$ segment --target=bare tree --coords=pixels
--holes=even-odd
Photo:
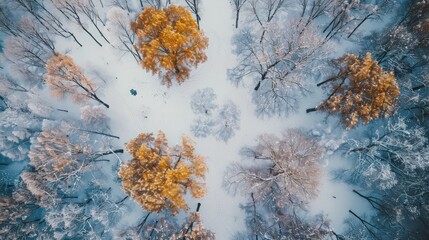
[[[150,6],[157,9],[163,9],[167,7],[167,6],[171,4],[171,0],[139,0],[142,8],[146,6]]]
[[[72,38],[79,46],[83,46],[77,39],[74,34],[66,29],[61,21],[53,14],[51,12],[48,7],[45,6],[45,2],[42,0],[14,0],[14,2],[18,8],[22,9],[26,12],[30,14],[34,19],[48,31],[53,34],[60,36],[64,38]]]
[[[262,43],[266,30],[265,28],[282,13],[287,4],[287,0],[250,0],[250,6],[246,10],[250,16],[250,19],[258,23],[262,31],[259,42]]]
[[[246,240],[250,239],[254,240],[263,239],[277,239],[294,240],[296,239],[305,240],[315,239],[320,240],[325,239],[331,234],[330,222],[324,215],[308,216],[308,213],[299,208],[290,205],[287,209],[283,209],[275,207],[273,209],[270,205],[258,204],[254,198],[252,193],[251,195],[251,200],[240,207],[245,211],[246,219],[245,218],[246,229],[244,232],[240,232],[235,235],[234,240]]]
[[[86,15],[97,29],[104,39],[106,39],[98,27],[92,15],[93,13],[91,6],[87,1],[92,1],[90,0],[84,0],[82,5],[75,1],[72,2],[64,0],[50,0],[57,9],[59,11],[68,19],[72,20],[74,22],[82,28],[99,46],[103,46],[102,45],[85,26],[84,20],[82,19],[80,14]]]
[[[110,119],[106,114],[105,110],[102,106],[98,105],[96,106],[85,106],[80,109],[80,115],[81,119],[83,122],[86,129],[90,129],[93,131],[97,131],[102,132],[108,129],[110,129],[109,128],[108,124]]]
[[[9,8],[9,7],[6,2],[2,3],[0,3],[0,29],[5,33],[12,36],[18,36],[16,20]]]
[[[137,62],[141,62],[142,58],[139,52],[134,46],[137,42],[137,38],[131,29],[130,24],[132,20],[128,13],[124,10],[118,7],[112,7],[107,13],[107,20],[106,27],[108,31],[109,31],[111,35],[109,35],[113,45],[121,51],[125,52],[129,52]]]
[[[217,138],[222,140],[226,142],[231,138],[234,136],[236,130],[240,129],[240,111],[236,105],[231,101],[229,101],[226,103],[219,109],[218,118],[215,122],[218,123],[216,124],[214,132]]]
[[[24,236],[30,236],[35,237],[39,235],[37,227],[43,221],[35,213],[41,208],[35,204],[36,200],[22,182],[19,182],[14,188],[11,196],[4,195],[0,196],[0,236],[2,239],[9,240],[18,239]]]
[[[326,39],[331,39],[335,37],[343,34],[347,34],[347,38],[349,38],[367,21],[373,19],[377,19],[388,11],[391,5],[392,7],[393,1],[389,0],[376,0],[365,2],[353,0],[349,0],[345,1],[334,1],[331,8],[327,9],[332,18],[323,30]]]
[[[354,18],[350,16],[353,11],[358,8],[360,2],[355,0],[348,0],[346,1],[337,3],[332,6],[334,6],[331,10],[330,14],[332,15],[332,20],[328,24],[323,30],[326,39],[331,39],[335,36],[339,35],[345,31],[347,26],[350,25]]]
[[[98,25],[99,25],[100,22],[104,27],[105,25],[105,21],[103,20],[98,12],[97,7],[93,1],[94,0],[75,0],[71,1],[66,1],[68,2],[67,6],[73,5],[73,6],[77,7],[78,12],[79,12],[87,17],[92,24],[96,29],[101,36],[106,42],[110,44],[109,40],[107,39],[103,33]]]
[[[200,89],[193,93],[191,101],[191,108],[194,113],[199,114],[210,115],[214,114],[215,111],[218,106],[217,106],[216,102],[217,96],[213,89],[211,88],[203,88],[205,89]]]
[[[128,12],[132,12],[133,6],[133,2],[135,1],[130,2],[129,0],[112,0],[112,5],[113,5],[122,9]]]
[[[82,131],[68,123],[64,122],[60,123],[45,121],[43,130],[36,138],[32,139],[31,149],[29,154],[30,160],[30,165],[33,166],[38,175],[48,183],[57,186],[65,191],[69,191],[75,188],[80,180],[81,176],[85,171],[89,171],[93,165],[102,157],[115,153],[122,153],[123,149],[111,150],[101,150],[106,147],[101,144],[97,135]]]
[[[238,28],[239,18],[240,12],[243,7],[248,0],[232,0],[232,2],[234,9],[236,17],[235,20],[235,28]]]
[[[30,147],[30,139],[36,134],[40,131],[41,121],[27,110],[25,109],[13,108],[9,108],[0,113],[0,156],[5,157],[13,161],[21,161],[28,158],[27,157]]]
[[[308,26],[312,23],[312,21],[326,14],[326,12],[330,11],[333,6],[335,2],[335,0],[299,0],[299,5],[301,9],[299,20],[297,25],[303,24],[304,28]]]
[[[16,36],[10,36],[5,39],[4,46],[4,55],[11,66],[11,70],[16,74],[27,80],[32,82],[30,85],[40,84],[43,73],[44,75],[46,62],[55,53],[55,48],[52,36],[41,28],[41,25],[34,21],[34,18],[28,17],[23,17],[16,27]]]
[[[93,82],[85,76],[79,66],[76,65],[71,57],[61,54],[56,54],[48,60],[46,66],[47,72],[44,77],[45,82],[51,90],[52,96],[59,98],[64,98],[67,94],[71,96],[73,101],[77,103],[85,103],[89,99],[94,100],[109,109],[109,105],[100,99],[97,95],[97,89],[95,83]]]
[[[361,12],[363,12],[361,15],[358,23],[348,35],[347,38],[350,38],[357,30],[359,28],[368,20],[380,18],[381,15],[385,14],[389,10],[393,3],[393,1],[391,0],[375,0],[371,2],[373,3],[363,5],[361,8]]]
[[[186,3],[190,9],[193,14],[194,12],[196,20],[198,25],[198,29],[200,29],[200,19],[201,21],[200,12],[200,8],[201,0],[185,0]]]
[[[263,134],[257,138],[258,143],[256,146],[244,148],[241,153],[247,161],[252,161],[252,164],[246,163],[235,163],[229,168],[225,177],[225,184],[229,189],[245,194],[253,193],[256,202],[274,202],[281,208],[287,205],[305,203],[314,198],[318,192],[317,187],[319,183],[319,178],[321,174],[321,167],[318,162],[322,154],[322,150],[318,143],[310,139],[300,131],[295,129],[291,129],[283,132],[280,138],[274,135]]]
[[[368,135],[360,139],[356,138],[352,138],[347,141],[348,153],[354,160],[355,164],[350,176],[353,182],[360,182],[367,186],[375,186],[381,189],[389,189],[398,183],[399,179],[407,176],[412,178],[417,177],[419,170],[429,168],[429,163],[427,160],[429,157],[429,150],[428,141],[425,135],[425,130],[421,127],[408,127],[404,119],[402,117],[390,120],[383,126],[376,126],[376,130],[368,132]]]
[[[253,96],[253,100],[257,107],[257,111],[259,115],[286,115],[291,111],[295,111],[297,107],[299,98],[307,92],[305,78],[309,69],[316,70],[316,66],[309,67],[318,60],[323,58],[326,54],[324,47],[325,42],[311,26],[303,27],[294,25],[292,20],[290,23],[285,25],[295,27],[280,27],[274,24],[266,27],[266,33],[262,42],[258,43],[258,38],[253,31],[247,29],[240,32],[234,39],[235,52],[238,56],[239,60],[239,64],[235,68],[228,70],[228,75],[230,80],[237,84],[245,80],[246,77],[252,77],[255,84]]]

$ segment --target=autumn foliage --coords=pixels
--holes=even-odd
[[[346,55],[336,60],[335,64],[339,67],[340,71],[336,76],[325,81],[320,84],[329,84],[328,88],[331,89],[331,95],[321,104],[316,108],[321,110],[340,114],[342,123],[349,129],[357,124],[361,120],[365,123],[391,113],[394,109],[394,104],[396,99],[399,94],[399,89],[398,84],[393,73],[384,71],[372,57],[369,52],[362,59],[352,54]]]
[[[160,131],[156,137],[151,134],[141,134],[127,144],[126,148],[133,158],[129,162],[122,165],[118,174],[122,180],[122,188],[126,192],[138,202],[146,211],[159,213],[164,210],[170,210],[173,214],[177,214],[180,209],[188,210],[189,208],[184,199],[184,195],[189,190],[193,198],[200,198],[204,196],[206,192],[205,185],[203,181],[207,170],[204,157],[194,153],[194,148],[192,140],[185,136],[182,139],[182,146],[169,147],[164,133]]]
[[[46,65],[47,72],[44,77],[44,80],[51,90],[53,97],[61,98],[68,94],[72,97],[72,100],[76,103],[85,103],[88,98],[95,100],[102,104],[106,107],[109,108],[107,104],[98,98],[96,94],[96,85],[84,75],[81,69],[74,62],[72,58],[66,55],[58,54],[58,53],[49,59]]]
[[[207,58],[204,52],[208,45],[208,40],[198,28],[197,22],[193,19],[190,12],[181,6],[170,6],[165,9],[156,9],[152,7],[146,7],[131,25],[132,31],[138,36],[138,43],[135,47],[143,57],[141,64],[144,69],[158,75],[162,78],[162,83],[170,86],[174,79],[180,84],[189,78],[191,67],[195,67],[199,64],[205,62]]]

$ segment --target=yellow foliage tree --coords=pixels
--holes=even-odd
[[[342,123],[349,129],[357,124],[361,119],[365,124],[374,119],[391,114],[394,109],[394,104],[396,99],[400,92],[398,84],[393,73],[385,71],[378,65],[377,61],[373,60],[371,54],[367,53],[362,59],[352,54],[351,53],[333,61],[340,70],[337,75],[318,84],[318,86],[328,83],[328,88],[332,91],[327,99],[314,109],[307,109],[307,112],[321,110],[340,114]]]
[[[158,75],[162,78],[162,83],[171,86],[173,78],[180,84],[189,78],[191,67],[206,61],[207,58],[204,51],[208,45],[208,39],[204,36],[203,32],[199,30],[196,22],[192,17],[191,12],[180,6],[172,6],[165,9],[156,9],[152,7],[146,7],[140,14],[135,21],[131,23],[131,28],[138,38],[138,43],[135,47],[143,57],[141,64],[144,69]]]
[[[126,149],[133,157],[130,162],[121,165],[119,175],[122,180],[122,188],[126,192],[138,202],[146,211],[159,213],[164,210],[170,210],[174,215],[178,213],[180,209],[188,210],[189,208],[184,199],[184,195],[189,190],[193,198],[200,198],[204,196],[206,192],[205,185],[203,181],[207,170],[204,157],[194,153],[193,141],[189,138],[183,135],[181,146],[169,147],[164,133],[160,130],[156,138],[151,134],[141,134],[127,144]]]
[[[109,109],[109,105],[104,102],[97,97],[96,92],[96,85],[83,74],[81,69],[75,64],[72,58],[66,55],[56,53],[53,57],[51,57],[48,61],[46,65],[47,72],[44,77],[44,80],[51,90],[53,96],[59,98],[63,98],[67,93],[71,95],[73,101],[77,103],[85,103],[88,97],[89,98],[97,101]]]

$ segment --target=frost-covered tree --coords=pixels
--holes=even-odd
[[[403,117],[398,117],[385,122],[373,122],[368,130],[349,139],[345,145],[348,156],[354,161],[350,169],[339,171],[340,176],[350,182],[362,186],[366,191],[353,190],[357,196],[365,200],[374,208],[376,215],[371,217],[360,216],[351,210],[351,216],[365,231],[357,232],[350,228],[345,234],[349,239],[356,234],[365,234],[377,239],[422,239],[429,235],[425,223],[429,221],[428,217],[429,207],[426,203],[429,190],[427,183],[428,179],[429,165],[428,149],[429,145],[425,128],[406,121]]]
[[[101,147],[98,143],[97,137],[81,130],[66,122],[55,123],[55,122],[44,121],[44,126],[43,130],[36,138],[32,139],[31,151],[29,152],[30,164],[34,169],[46,182],[63,189],[63,191],[68,191],[67,189],[76,187],[83,173],[91,169],[92,165],[101,157],[115,153],[122,153],[123,149],[113,150],[100,150]]]
[[[92,197],[81,202],[64,202],[55,206],[49,207],[44,218],[47,224],[47,227],[45,235],[58,239],[72,238],[74,239],[78,238],[93,239],[98,239],[101,237],[107,238],[111,237],[110,226],[115,225],[117,220],[113,215],[117,215],[119,210],[117,205],[104,197],[109,195],[109,191],[103,190],[106,193],[102,196],[97,192]]]
[[[171,4],[171,0],[139,0],[140,4],[142,8],[147,7],[152,7],[158,9],[162,9],[166,8]]]
[[[10,196],[8,195],[0,195],[0,236],[2,239],[9,240],[18,239],[24,236],[35,238],[39,235],[37,227],[38,227],[42,220],[35,214],[40,209],[35,203],[35,199],[22,183],[18,183]]]
[[[312,65],[315,61],[324,57],[325,53],[322,47],[325,43],[316,31],[310,26],[297,25],[292,21],[288,21],[289,23],[285,25],[272,24],[266,27],[263,40],[259,43],[259,38],[255,32],[249,29],[244,29],[234,37],[233,43],[235,47],[234,52],[238,55],[239,63],[235,68],[228,70],[229,79],[236,84],[248,80],[255,84],[253,95],[253,101],[256,105],[256,110],[259,115],[286,115],[290,112],[296,110],[299,99],[306,91],[306,81],[307,77],[303,77],[310,71]]]
[[[81,237],[85,236],[89,238],[92,236],[94,237],[94,233],[86,229],[87,217],[85,216],[84,207],[78,204],[74,203],[70,203],[66,204],[61,204],[51,208],[46,214],[45,220],[50,229],[52,236],[57,239],[71,238],[80,236]]]
[[[25,184],[27,189],[31,194],[36,199],[35,204],[42,207],[47,207],[55,205],[59,201],[59,197],[54,188],[48,184],[44,178],[39,174],[35,172],[23,171],[20,176]]]
[[[334,37],[336,37],[348,32],[348,30],[352,29],[353,24],[355,20],[357,20],[359,15],[357,13],[360,7],[363,3],[357,0],[348,0],[346,1],[335,1],[331,8],[329,9],[328,14],[330,15],[331,19],[323,30],[326,39],[331,39]]]
[[[138,62],[142,60],[141,56],[134,46],[137,42],[137,36],[132,32],[130,24],[132,20],[129,13],[125,10],[119,7],[115,6],[108,10],[106,18],[107,18],[106,27],[109,33],[109,38],[111,42],[115,47],[121,51],[130,53],[135,59]]]
[[[46,65],[47,72],[44,77],[45,82],[51,90],[53,97],[62,98],[66,95],[71,95],[73,101],[77,103],[85,103],[88,98],[98,102],[109,109],[109,105],[102,101],[96,94],[97,89],[95,83],[93,82],[84,75],[80,67],[76,65],[71,57],[61,54],[57,54],[49,59]]]
[[[11,6],[15,9],[15,8],[22,10],[30,15],[34,18],[36,22],[42,26],[52,34],[68,39],[68,38],[72,38],[79,46],[83,45],[80,43],[72,32],[65,28],[65,26],[61,20],[55,15],[46,1],[42,0],[14,0],[11,1],[14,5]]]
[[[26,109],[16,108],[7,108],[6,110],[0,113],[0,155],[9,159],[13,161],[20,161],[26,159],[29,152],[30,146],[30,141],[31,137],[38,133],[41,129],[41,119],[34,116],[31,112]]]
[[[399,118],[393,119],[382,125],[375,125],[376,129],[368,132],[368,136],[362,136],[349,139],[346,144],[348,149],[347,152],[355,162],[352,177],[353,182],[362,181],[368,186],[374,186],[383,189],[387,189],[391,188],[400,181],[400,178],[407,176],[416,178],[420,170],[425,169],[429,167],[429,145],[424,128],[416,126],[412,127],[408,126],[403,118]]]
[[[207,117],[204,116],[200,117],[195,120],[194,121],[191,126],[191,131],[195,137],[206,137],[212,134],[213,133],[213,129],[216,125],[216,124],[215,120],[210,117]],[[229,130],[233,131],[229,134],[233,133],[234,130],[232,129]]]
[[[179,239],[197,239],[214,240],[215,238],[215,234],[211,231],[205,228],[202,222],[202,220],[199,212],[198,211],[190,214],[186,220],[186,222],[184,226],[179,233],[175,234],[169,238],[170,240]]]
[[[383,15],[390,11],[390,10],[394,3],[394,1],[390,0],[371,0],[369,1],[365,1],[362,5],[361,4],[359,17],[355,17],[358,19],[350,19],[353,20],[358,20],[357,23],[350,32],[346,38],[350,38],[363,24],[369,20],[376,19],[378,19]]]
[[[287,6],[288,1],[284,0],[249,0],[249,3],[245,9],[248,17],[252,21],[258,24],[261,31],[258,31],[258,34],[260,34],[259,43],[262,43],[264,37],[266,32],[266,28],[274,20],[279,20],[284,10]]]
[[[330,20],[326,24],[323,29],[326,39],[331,39],[337,37],[347,36],[349,38],[356,33],[356,31],[364,25],[368,20],[378,20],[390,10],[394,3],[394,1],[388,0],[374,0],[358,1],[354,0],[342,1],[335,1],[331,1],[330,6],[325,10],[328,15]]]
[[[13,36],[10,36],[4,39],[4,55],[7,60],[13,74],[25,79],[31,85],[40,84],[42,76],[45,71],[45,65],[50,57],[54,55],[55,48],[52,35],[42,28],[43,27],[32,18],[28,17],[22,17],[16,27],[18,32]]]
[[[90,129],[94,131],[104,131],[108,129],[108,124],[110,119],[106,114],[105,109],[99,105],[95,106],[91,106],[87,105],[89,106],[85,106],[80,109],[80,117],[83,122],[85,125],[86,129]]]
[[[10,8],[10,7],[7,2],[3,2],[1,3],[0,4],[0,29],[1,29],[3,33],[13,36],[18,36],[15,17]]]
[[[136,2],[138,1],[124,0],[111,0],[111,4],[116,7],[118,7],[130,13],[132,12],[136,12],[137,10],[141,8],[140,3]]]
[[[239,28],[238,27],[240,12],[243,7],[248,0],[233,0],[231,1],[234,8],[235,16],[235,28]]]
[[[273,208],[268,205],[260,204],[256,203],[252,193],[250,201],[240,207],[245,211],[245,221],[246,227],[245,231],[236,233],[233,239],[235,240],[276,239],[293,240],[298,239],[306,240],[315,239],[322,240],[329,236],[331,232],[329,220],[324,215],[308,216],[308,213],[300,208],[292,207],[285,209],[275,207]]]
[[[60,11],[67,19],[72,21],[80,27],[85,32],[100,46],[102,45],[93,35],[88,28],[87,23],[83,18],[85,17],[91,22],[92,26],[96,28],[101,37],[107,42],[109,42],[100,29],[98,25],[100,21],[104,26],[104,23],[99,14],[93,1],[94,0],[50,0],[58,11]]]
[[[226,142],[232,137],[234,136],[236,130],[240,129],[240,112],[237,106],[232,101],[228,101],[219,108],[215,98],[217,97],[212,88],[198,89],[192,96],[191,105],[193,112],[199,115],[194,121],[191,126],[192,133],[197,137],[206,137],[212,134],[216,136],[217,138]]]
[[[205,89],[200,89],[198,90],[192,95],[191,100],[191,109],[192,109],[194,113],[199,114],[212,115],[212,114],[215,110],[217,107],[216,100],[217,96],[212,88],[203,88]]]
[[[269,202],[273,201],[280,207],[292,204],[299,204],[306,203],[317,196],[318,189],[321,173],[321,167],[318,161],[321,157],[323,152],[318,143],[312,140],[300,131],[296,129],[291,129],[283,132],[281,137],[267,134],[261,135],[257,138],[257,145],[250,147],[243,148],[242,154],[246,161],[242,163],[237,162],[230,166],[225,177],[225,184],[230,190],[247,195],[253,193],[256,202]]]
[[[172,236],[178,231],[179,227],[178,223],[176,218],[175,218],[170,214],[161,214],[156,218],[152,219],[148,219],[144,224],[140,224],[136,227],[134,226],[123,228],[117,228],[113,230],[113,234],[114,238],[129,239],[137,240],[142,239],[168,239]]]
[[[230,101],[226,103],[219,109],[218,117],[217,115],[216,125],[213,131],[217,138],[222,140],[226,142],[231,138],[234,136],[236,129],[237,131],[240,127],[240,111],[236,105],[231,101]]]

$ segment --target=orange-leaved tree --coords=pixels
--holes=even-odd
[[[73,101],[77,103],[85,103],[88,98],[95,100],[103,105],[109,109],[109,105],[102,101],[96,94],[96,85],[82,73],[82,70],[74,62],[72,58],[66,55],[57,53],[52,57],[48,61],[46,65],[47,72],[44,77],[44,80],[51,90],[53,96],[59,98],[63,98],[67,93],[71,95]]]
[[[155,138],[152,133],[146,134],[141,134],[129,142],[126,147],[127,151],[132,154],[132,159],[127,163],[121,165],[119,175],[122,180],[122,188],[126,192],[140,204],[143,208],[149,212],[160,212],[166,210],[170,210],[173,214],[177,214],[180,209],[188,210],[189,208],[184,199],[184,196],[189,190],[193,198],[200,198],[204,196],[206,192],[204,180],[205,174],[207,170],[204,157],[194,153],[193,141],[187,137],[182,136],[182,146],[169,147],[164,132],[160,131]]]
[[[334,61],[335,67],[340,70],[336,75],[316,85],[319,86],[326,84],[330,94],[327,99],[315,108],[307,109],[307,113],[313,111],[320,110],[340,114],[342,123],[349,129],[356,125],[361,119],[365,124],[380,117],[389,115],[393,112],[396,99],[400,92],[399,87],[393,72],[384,71],[372,57],[371,53],[367,53],[362,59],[352,54],[348,54]]]
[[[143,57],[141,64],[144,69],[158,75],[162,78],[162,83],[170,87],[174,79],[180,84],[189,78],[191,67],[195,67],[199,64],[206,61],[207,57],[204,51],[208,46],[208,40],[198,28],[196,21],[192,17],[190,12],[181,6],[176,6],[172,5],[164,9],[156,9],[152,7],[146,7],[140,14],[135,21],[131,23],[131,28],[138,38],[138,43],[135,47]]]

